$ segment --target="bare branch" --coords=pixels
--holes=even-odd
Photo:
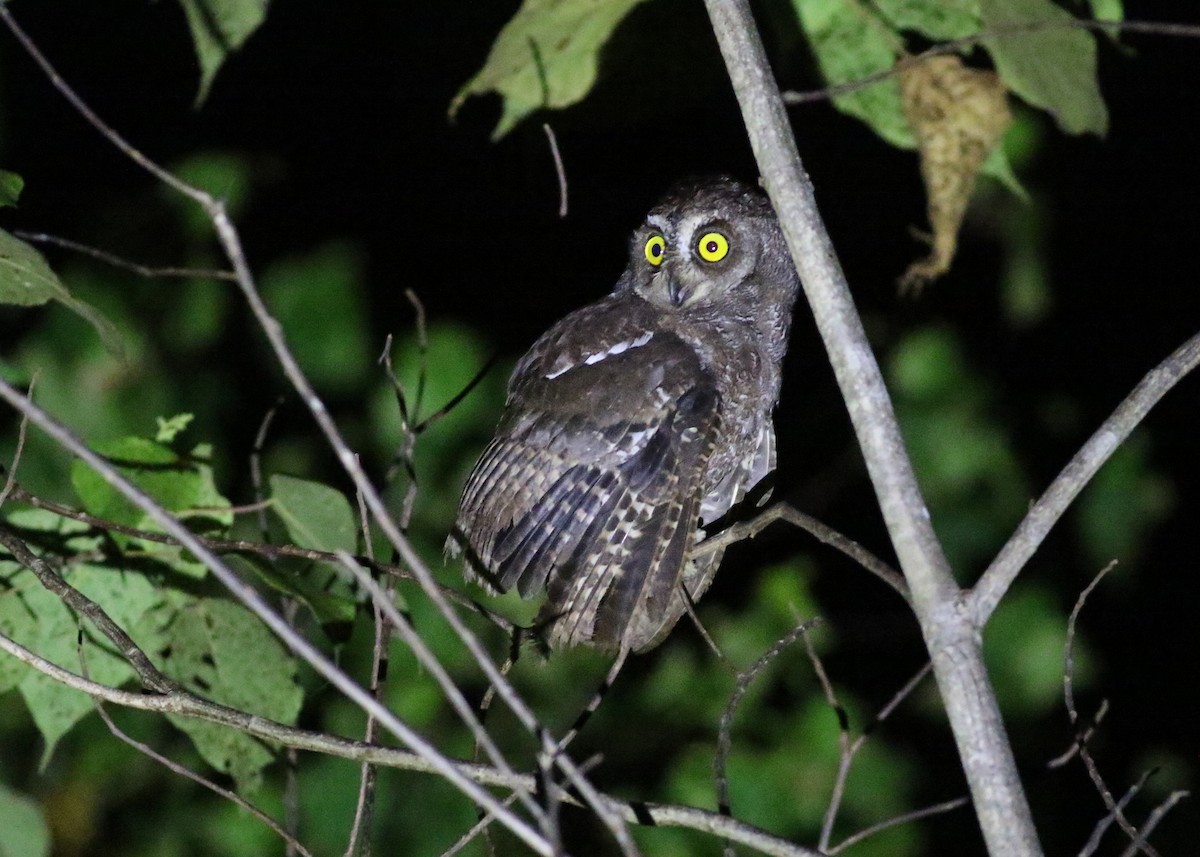
[[[1078,597],[1069,617],[1064,652],[1064,663],[1063,680],[1065,705],[1072,726],[1077,727],[1079,719],[1073,694],[1074,646],[1077,620],[1089,596],[1107,574],[1118,563],[1114,560],[1101,569]],[[1081,739],[1077,739],[1076,747],[1089,775],[1111,816],[1135,846],[1149,857],[1158,857],[1157,851],[1145,841],[1145,836],[1136,829],[1125,815],[1106,784],[1093,757]]]
[[[883,379],[816,206],[813,190],[801,164],[786,112],[746,0],[705,0],[767,191],[774,206],[849,412],[891,540],[908,584],[973,797],[975,808],[989,852],[1010,857],[1034,857],[1042,852],[983,659],[979,628],[960,604],[960,592],[930,522],[930,516],[912,470]]]
[[[1116,817],[1115,812],[1110,811],[1097,822],[1089,839],[1079,853],[1077,857],[1091,857],[1099,847],[1105,832],[1110,828]],[[1117,803],[1117,809],[1123,811],[1128,804],[1141,790],[1156,770],[1152,769],[1143,774],[1126,792]]]
[[[886,563],[856,542],[814,518],[796,509],[786,502],[778,502],[756,515],[753,519],[735,524],[707,539],[693,550],[693,556],[700,556],[715,550],[722,550],[731,544],[754,537],[773,522],[782,520],[808,532],[821,542],[841,552],[890,586],[907,601],[911,601],[907,585],[901,575]]]
[[[1013,581],[1078,494],[1158,401],[1200,362],[1200,333],[1182,345],[1154,369],[1150,371],[1076,454],[1029,511],[968,596],[968,608],[981,628]]]
[[[1170,810],[1181,800],[1191,795],[1187,790],[1178,790],[1173,792],[1158,806],[1152,812],[1143,826],[1140,839],[1132,843],[1122,853],[1121,857],[1134,857],[1138,850],[1142,849],[1143,840],[1149,836]]]
[[[940,814],[944,814],[969,803],[969,799],[965,797],[960,797],[897,816],[874,825],[850,836],[828,851],[828,855],[835,855],[850,847],[878,833],[896,826]]]

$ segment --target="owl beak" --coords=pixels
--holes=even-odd
[[[672,276],[668,276],[667,287],[667,291],[670,301],[677,306],[681,306],[691,295],[691,290],[687,288],[676,278]]]

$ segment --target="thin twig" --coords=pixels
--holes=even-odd
[[[736,523],[707,539],[693,550],[693,557],[702,556],[713,551],[723,550],[730,545],[754,537],[772,523],[782,520],[808,532],[819,541],[838,550],[891,587],[907,601],[911,601],[910,593],[902,575],[861,545],[818,520],[781,501],[765,509],[750,520]]]
[[[236,281],[236,275],[230,271],[167,266],[162,268],[143,265],[91,246],[49,234],[17,230],[12,234],[28,242],[47,244],[77,252],[148,279],[159,278],[197,278]]]
[[[831,857],[875,834],[896,826],[940,814],[946,813],[963,806],[969,805],[969,798],[964,796],[950,800],[894,817],[878,823],[862,830],[848,837],[836,846],[830,848],[827,852]]]
[[[376,792],[377,768],[366,762],[361,767],[357,802],[344,857],[369,857],[371,847],[369,836]],[[379,603],[372,601],[373,624],[373,636],[372,659],[369,677],[369,691],[382,703],[388,664],[388,646],[391,640],[391,627]],[[371,535],[369,515],[363,502],[361,492],[356,492],[360,531],[367,556],[374,561],[374,553]],[[364,731],[364,741],[372,744],[376,740],[377,722],[374,717],[368,715]],[[394,578],[389,577],[385,598],[390,602],[394,600]]]
[[[1073,692],[1074,656],[1074,646],[1077,620],[1089,596],[1109,572],[1116,566],[1117,562],[1113,560],[1100,570],[1078,597],[1069,617],[1064,652],[1063,688],[1065,705],[1072,727],[1077,727],[1079,720]],[[1077,740],[1078,754],[1106,807],[1118,825],[1136,847],[1149,857],[1158,857],[1157,851],[1145,841],[1144,836],[1127,818],[1102,777],[1098,766],[1087,747],[1081,740]]]
[[[1115,819],[1115,813],[1109,811],[1097,822],[1089,839],[1080,851],[1077,857],[1091,857],[1098,849],[1105,833],[1111,826]],[[1151,777],[1156,773],[1158,769],[1151,769],[1143,774],[1126,792],[1117,803],[1117,808],[1123,811],[1128,804],[1142,789]]]
[[[1121,857],[1133,857],[1144,843],[1144,839],[1148,838],[1169,811],[1181,800],[1189,796],[1189,792],[1185,790],[1178,790],[1173,792],[1159,805],[1153,810],[1142,827],[1141,839],[1132,843],[1122,853]]]
[[[717,749],[713,763],[718,809],[724,815],[731,815],[731,808],[727,770],[727,761],[732,749],[732,725],[737,709],[753,681],[777,656],[788,648],[820,622],[819,616],[797,625],[777,641],[762,655],[737,675],[734,689],[726,704],[719,722]]]
[[[1047,769],[1055,769],[1065,765],[1078,754],[1080,747],[1088,744],[1109,710],[1109,703],[1107,699],[1102,699],[1096,711],[1085,729],[1078,733],[1073,739],[1070,745],[1063,753],[1047,762]]]
[[[566,218],[568,214],[568,190],[567,179],[561,155],[555,134],[549,123],[543,123],[542,128],[547,138],[554,164],[558,183],[560,199],[558,214],[560,218]]]

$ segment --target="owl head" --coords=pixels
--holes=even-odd
[[[685,180],[673,188],[650,212],[631,238],[628,266],[616,289],[629,289],[667,312],[742,305],[748,310],[763,302],[791,306],[799,282],[769,200],[757,189],[724,176]]]

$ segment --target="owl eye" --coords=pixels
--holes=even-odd
[[[729,251],[729,242],[723,234],[713,231],[703,235],[697,245],[697,251],[703,260],[710,263],[719,262],[727,256]]]
[[[649,237],[646,242],[644,248],[644,254],[647,261],[652,265],[657,267],[662,263],[665,253],[665,239],[660,235],[655,234]]]

